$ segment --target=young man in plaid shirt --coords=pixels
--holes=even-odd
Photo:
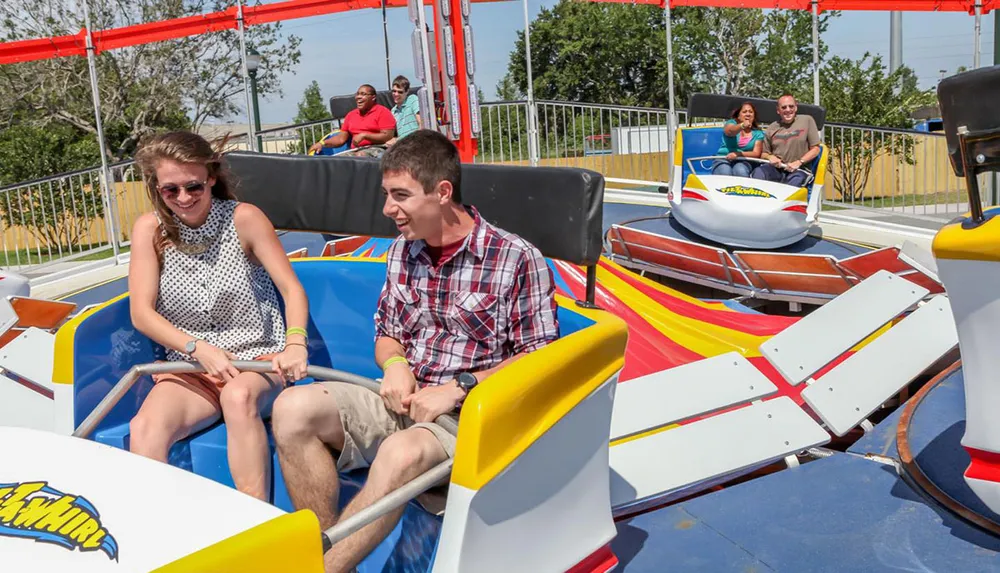
[[[483,220],[476,209],[461,204],[461,167],[456,147],[437,131],[420,130],[398,141],[382,158],[384,214],[394,220],[401,234],[387,252],[387,277],[375,313],[375,359],[384,371],[380,396],[357,386],[330,382],[291,388],[280,394],[274,406],[272,420],[283,474],[294,506],[314,510],[324,529],[353,514],[454,454],[455,438],[433,422],[439,415],[457,412],[469,391],[496,371],[525,354],[541,348],[558,337],[553,276],[540,252],[526,241]],[[349,571],[391,531],[404,511],[399,508],[342,541],[326,554],[326,571]],[[365,486],[338,517],[338,472],[371,466]]]

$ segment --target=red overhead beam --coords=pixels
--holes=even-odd
[[[975,0],[818,0],[817,8],[820,12],[833,10],[850,11],[915,11],[965,12],[975,14]],[[671,6],[747,8],[801,10],[811,10],[811,0],[671,0]],[[640,4],[664,6],[664,0],[588,0],[586,1],[631,4]],[[1000,8],[1000,0],[982,0],[982,13],[985,14],[992,10]]]
[[[236,6],[223,11],[93,32],[96,52],[180,38],[229,29],[238,29]],[[362,9],[381,8],[381,0],[288,0],[286,1],[243,8],[245,25],[254,25]],[[86,30],[82,29],[78,34],[64,36],[0,43],[0,65],[69,56],[86,56],[85,45]],[[386,0],[387,7],[406,7],[406,0]],[[504,1],[500,0],[471,0],[475,2]],[[431,4],[434,0],[424,0],[424,4]]]

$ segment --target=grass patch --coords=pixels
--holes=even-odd
[[[4,250],[0,262],[4,266],[18,265],[23,266],[41,264],[67,257],[85,251],[102,247],[106,249],[74,258],[72,262],[83,262],[100,260],[111,258],[115,252],[106,244],[98,243],[89,245],[77,246],[71,250],[65,246],[60,254],[59,248]],[[120,253],[129,252],[130,247],[120,247]]]

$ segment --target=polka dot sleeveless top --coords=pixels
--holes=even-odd
[[[181,246],[170,245],[164,248],[156,310],[179,329],[192,336],[236,355],[239,359],[252,360],[264,354],[281,352],[285,344],[285,327],[275,286],[264,268],[250,261],[241,246],[233,218],[238,201],[213,199],[210,213],[205,223],[197,228],[188,227],[174,217],[179,229]],[[187,355],[168,349],[166,359],[172,361],[191,359]]]

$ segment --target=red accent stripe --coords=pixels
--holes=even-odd
[[[44,387],[11,371],[7,370],[4,374],[7,378],[49,399],[54,399],[54,392],[50,389]]]
[[[630,273],[624,272],[602,260],[599,264],[606,270],[673,312],[692,319],[756,336],[767,336],[776,334],[798,321],[799,317],[786,317],[735,312],[728,310],[713,310],[703,308],[695,304],[667,294],[644,283]]]
[[[611,549],[610,544],[602,547],[568,570],[567,573],[607,573],[617,566],[619,561]]]
[[[690,199],[704,201],[708,201],[707,197],[696,192],[684,189],[682,190],[681,199]]]
[[[805,205],[795,205],[786,207],[781,210],[788,211],[799,212],[803,214],[807,214],[807,209]]]
[[[965,477],[987,481],[1000,483],[1000,453],[992,452],[969,447],[963,446],[971,458],[971,462],[964,474]]]
[[[598,282],[595,294],[595,302],[601,307],[624,320],[629,328],[625,365],[619,377],[619,382],[624,382],[628,380],[701,359],[704,357],[673,341],[639,314],[610,293]],[[581,268],[565,263],[557,262],[555,266],[569,289],[567,296],[580,300],[585,299],[585,274]]]

